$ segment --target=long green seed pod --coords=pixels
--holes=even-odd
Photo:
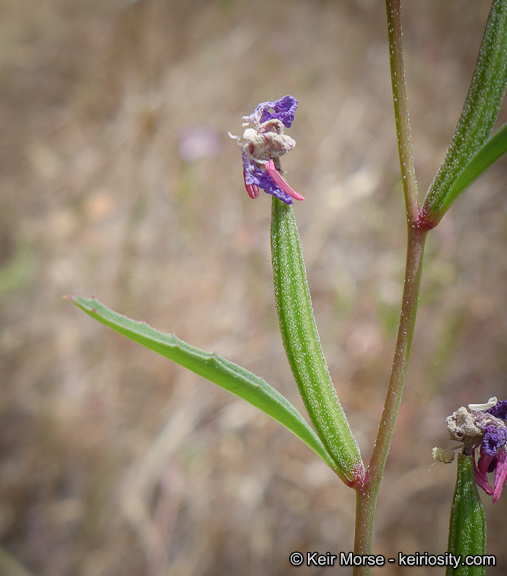
[[[323,353],[314,317],[297,227],[292,207],[273,197],[272,206],[271,245],[276,303],[283,342],[291,369],[311,420],[324,446],[339,468],[338,474],[348,484],[361,484],[364,479],[364,469],[358,445],[338,399]]]
[[[457,479],[450,516],[448,551],[456,557],[461,557],[460,566],[456,569],[447,566],[446,576],[485,576],[485,570],[484,566],[464,566],[465,556],[478,555],[486,555],[486,525],[484,509],[482,504],[474,477],[473,459],[472,455],[458,454]]]

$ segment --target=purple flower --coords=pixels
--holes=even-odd
[[[447,427],[451,438],[463,442],[463,452],[472,455],[476,482],[486,493],[491,496],[494,503],[499,499],[507,479],[507,401],[497,402],[496,398],[490,398],[487,404],[469,404],[468,409],[464,407],[459,408],[456,412],[447,418]],[[494,473],[494,482],[492,486],[488,478],[488,473]],[[477,451],[479,455],[477,460]]]
[[[290,128],[294,120],[296,110],[298,105],[298,101],[290,95],[288,95],[274,102],[265,102],[258,105],[252,115],[243,118],[243,119],[255,124],[261,124],[273,119],[277,119],[283,123],[285,127]]]
[[[496,456],[487,455],[481,445],[480,451],[480,455],[478,463],[475,462],[475,453],[473,457],[474,471],[475,479],[477,483],[487,494],[492,496],[493,503],[496,503],[500,497],[505,483],[507,479],[507,454],[505,449],[500,450]],[[494,487],[492,487],[487,477],[487,473],[495,471],[494,482]]]
[[[486,411],[488,413],[502,420],[506,421],[507,419],[507,400],[503,400],[505,401],[500,401],[494,406]]]
[[[479,462],[476,465],[475,450],[473,455],[474,473],[475,480],[478,485],[489,495],[493,495],[494,490],[489,481],[487,477],[487,473],[493,471],[496,467],[496,461],[497,459],[490,455],[484,454],[482,447],[481,446]],[[490,470],[490,466],[493,460],[495,461],[495,466]]]
[[[245,130],[242,136],[235,136],[229,133],[230,137],[237,141],[242,150],[243,171],[245,187],[250,197],[256,199],[259,195],[259,188],[276,197],[287,204],[292,204],[292,199],[303,200],[305,198],[293,190],[280,174],[281,170],[280,157],[295,147],[295,141],[290,137],[284,134],[284,127],[290,127],[293,121],[298,101],[291,96],[286,96],[274,102],[266,102],[259,104],[251,115],[243,117]]]
[[[484,435],[482,441],[482,448],[485,454],[492,456],[496,456],[496,455],[500,449],[504,448],[507,442],[507,428],[503,427],[502,428],[498,428],[492,425],[487,425],[484,430]]]
[[[477,465],[475,465],[475,454],[474,461],[475,479],[478,484],[488,495],[492,495],[493,503],[497,502],[500,497],[502,490],[507,478],[507,455],[506,451],[507,437],[507,429],[504,423],[507,419],[507,401],[500,401],[494,406],[483,413],[489,415],[495,419],[495,421],[484,426],[484,433],[480,447],[480,457]],[[495,472],[494,481],[494,487],[492,487],[487,478],[487,473]]]

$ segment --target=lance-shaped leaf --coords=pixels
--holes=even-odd
[[[291,369],[311,420],[326,449],[340,469],[345,480],[349,483],[361,484],[364,478],[364,469],[358,445],[337,396],[322,349],[315,321],[297,227],[292,207],[273,198],[271,237],[273,270],[276,303],[283,342]]]
[[[449,535],[448,552],[464,560],[465,556],[486,555],[486,523],[484,510],[474,477],[473,459],[472,455],[458,454],[457,479],[451,510],[449,529]],[[446,576],[484,576],[486,569],[482,566],[467,566],[460,564],[456,570],[449,566],[446,571]]]
[[[173,334],[168,334],[157,331],[146,323],[132,320],[111,310],[94,298],[67,297],[75,304],[93,318],[124,336],[170,359],[254,405],[292,432],[306,444],[336,472],[340,472],[313,430],[296,408],[282,395],[262,379],[244,368],[214,353],[209,353],[188,344]]]
[[[445,157],[428,191],[423,207],[423,217],[435,226],[459,194],[454,191],[450,194],[457,180],[470,162],[474,155],[486,141],[490,135],[502,104],[507,80],[507,0],[494,0],[490,12],[474,73],[464,106]]]
[[[495,162],[507,152],[507,124],[504,124],[472,157],[451,188],[441,208],[441,213],[445,213],[450,206],[461,192],[462,192],[468,187],[484,172]]]

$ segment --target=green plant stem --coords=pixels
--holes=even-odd
[[[418,228],[416,225],[409,225],[406,271],[400,321],[392,369],[383,412],[375,445],[366,474],[366,483],[356,491],[356,529],[354,549],[355,554],[371,554],[374,517],[378,492],[391,444],[407,374],[415,326],[422,271],[424,247],[428,230]],[[354,576],[364,576],[369,574],[369,567],[356,567],[353,572]]]
[[[393,98],[399,157],[407,217],[408,222],[415,222],[419,216],[418,190],[412,148],[410,124],[406,91],[404,61],[402,43],[401,0],[386,0],[389,52]]]
[[[365,483],[356,489],[356,526],[354,548],[354,553],[358,555],[372,554],[373,526],[378,492],[389,453],[406,380],[416,321],[425,242],[429,228],[423,225],[421,219],[410,132],[410,125],[406,92],[402,42],[401,9],[401,0],[386,0],[389,45],[393,98],[399,156],[403,186],[408,227],[407,253],[403,294],[398,334],[391,373],[382,416],[376,441],[367,471]],[[370,566],[358,566],[353,569],[354,576],[366,576],[370,574]]]

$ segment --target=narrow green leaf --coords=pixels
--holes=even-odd
[[[450,206],[461,192],[462,192],[468,187],[484,172],[495,162],[507,152],[507,124],[504,124],[472,157],[451,188],[441,208],[441,212],[445,213]]]
[[[287,205],[273,197],[271,237],[273,271],[274,275],[275,297],[283,342],[291,369],[312,422],[327,451],[341,470],[344,478],[348,483],[363,482],[364,469],[358,445],[337,396],[323,353],[314,317],[297,227],[292,206]]]
[[[423,208],[423,213],[428,221],[436,224],[456,198],[457,194],[451,199],[449,194],[458,178],[475,154],[487,140],[497,118],[505,92],[507,77],[507,0],[494,0],[490,12],[474,73],[461,115],[459,119],[446,155],[428,191]]]
[[[456,486],[451,509],[449,532],[448,552],[464,560],[465,556],[486,555],[486,523],[484,510],[475,480],[472,456],[459,453],[458,457],[457,476]],[[461,565],[456,569],[447,566],[446,576],[484,576],[486,567]]]
[[[306,444],[337,473],[337,468],[318,437],[300,413],[287,399],[258,376],[214,353],[209,353],[190,345],[172,334],[166,334],[156,330],[145,323],[132,320],[111,310],[94,298],[67,297],[75,304],[93,318],[124,336],[154,351],[179,364],[245,400],[258,408],[288,429]]]

